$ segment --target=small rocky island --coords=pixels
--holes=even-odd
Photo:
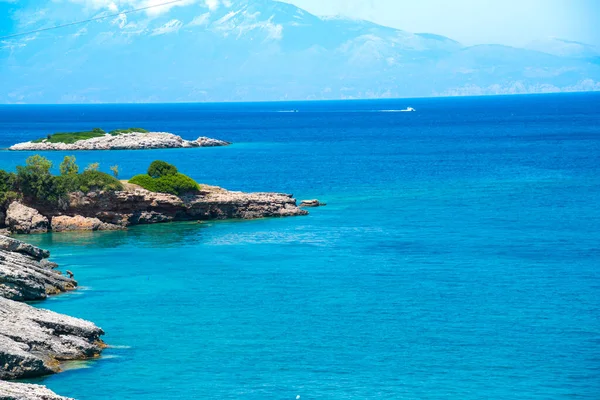
[[[76,132],[68,132],[51,134],[44,138],[13,145],[8,149],[14,151],[43,151],[94,150],[132,150],[178,148],[216,147],[230,145],[230,142],[200,136],[197,140],[186,140],[179,136],[168,132],[150,132],[141,128],[120,129],[106,132],[98,127],[90,131]]]
[[[64,362],[72,360],[82,360],[98,357],[106,346],[100,337],[105,333],[100,328],[90,322],[31,306],[22,302],[44,300],[47,296],[77,289],[77,281],[63,275],[58,269],[58,265],[48,261],[49,252],[17,240],[0,235],[0,361],[2,365],[0,372],[0,399],[17,400],[35,399],[53,400],[66,399],[55,394],[43,386],[8,382],[4,380],[32,378],[60,372]]]

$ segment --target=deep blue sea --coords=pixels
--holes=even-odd
[[[297,399],[502,399],[600,399],[600,94],[561,95],[328,102],[220,104],[0,106],[0,147],[59,131],[138,126],[194,138],[203,135],[235,142],[225,148],[137,151],[46,153],[57,164],[66,154],[74,154],[80,166],[97,160],[104,171],[118,163],[124,178],[144,172],[151,160],[164,159],[199,181],[236,190],[289,192],[301,199],[317,198],[329,204],[305,217],[197,224],[181,223],[136,227],[124,232],[33,235],[24,239],[51,250],[53,260],[74,272],[82,288],[42,303],[38,306],[94,321],[106,331],[105,341],[111,345],[100,360],[69,365],[71,370],[39,381],[61,394],[81,399]],[[0,151],[0,168],[15,169],[30,153]],[[413,113],[389,112],[409,106],[418,110]]]

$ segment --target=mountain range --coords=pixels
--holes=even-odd
[[[0,103],[181,102],[210,101],[251,101],[476,95],[600,90],[600,49],[591,45],[558,39],[533,42],[524,49],[498,45],[465,46],[447,37],[429,33],[412,33],[361,20],[318,17],[293,5],[272,0],[215,0],[171,8],[168,12],[153,16],[143,13],[124,14],[73,26],[0,41]]]

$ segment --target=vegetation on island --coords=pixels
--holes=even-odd
[[[110,166],[112,175],[100,171],[100,163],[91,163],[81,171],[74,156],[66,156],[58,167],[60,174],[56,175],[52,173],[53,163],[48,159],[39,155],[34,155],[27,158],[24,166],[17,166],[16,172],[11,172],[0,170],[0,209],[4,209],[13,201],[21,201],[27,204],[33,204],[49,207],[57,207],[64,206],[68,200],[68,193],[79,192],[87,193],[94,192],[119,191],[124,190],[123,184],[117,179],[120,171],[118,165]],[[152,192],[166,193],[178,196],[191,193],[197,193],[200,189],[199,184],[189,177],[179,172],[176,167],[163,161],[153,161],[145,174],[134,176],[129,182]]]
[[[47,137],[38,139],[31,141],[34,143],[40,143],[44,142],[51,143],[57,143],[72,144],[78,141],[101,137],[108,134],[101,128],[94,128],[90,131],[70,132],[60,132],[47,135]],[[131,133],[148,133],[147,130],[140,128],[128,128],[126,129],[116,129],[108,132],[109,135],[116,136]]]
[[[128,128],[126,129],[118,129],[110,131],[109,134],[115,136],[123,134],[134,133],[146,133],[150,132],[142,128]]]
[[[4,207],[14,200],[20,200],[30,204],[37,204],[49,206],[56,206],[67,199],[68,193],[80,191],[86,193],[94,191],[114,191],[123,190],[123,184],[114,177],[98,170],[99,164],[91,164],[81,174],[74,156],[66,156],[59,166],[60,175],[53,175],[51,171],[53,165],[51,161],[37,154],[26,159],[25,166],[17,166],[17,173],[0,170],[0,207]]]
[[[172,194],[178,196],[185,194],[198,192],[200,188],[199,184],[191,178],[183,174],[179,173],[176,167],[166,162],[157,160],[151,163],[146,174],[137,175],[130,179],[128,183],[136,184],[149,191],[155,192]]]

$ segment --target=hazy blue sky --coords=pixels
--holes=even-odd
[[[496,43],[520,46],[533,40],[556,37],[600,45],[600,0],[362,0],[285,0],[318,15],[342,14],[356,18],[361,18],[413,32],[424,32],[442,34],[466,44]]]

